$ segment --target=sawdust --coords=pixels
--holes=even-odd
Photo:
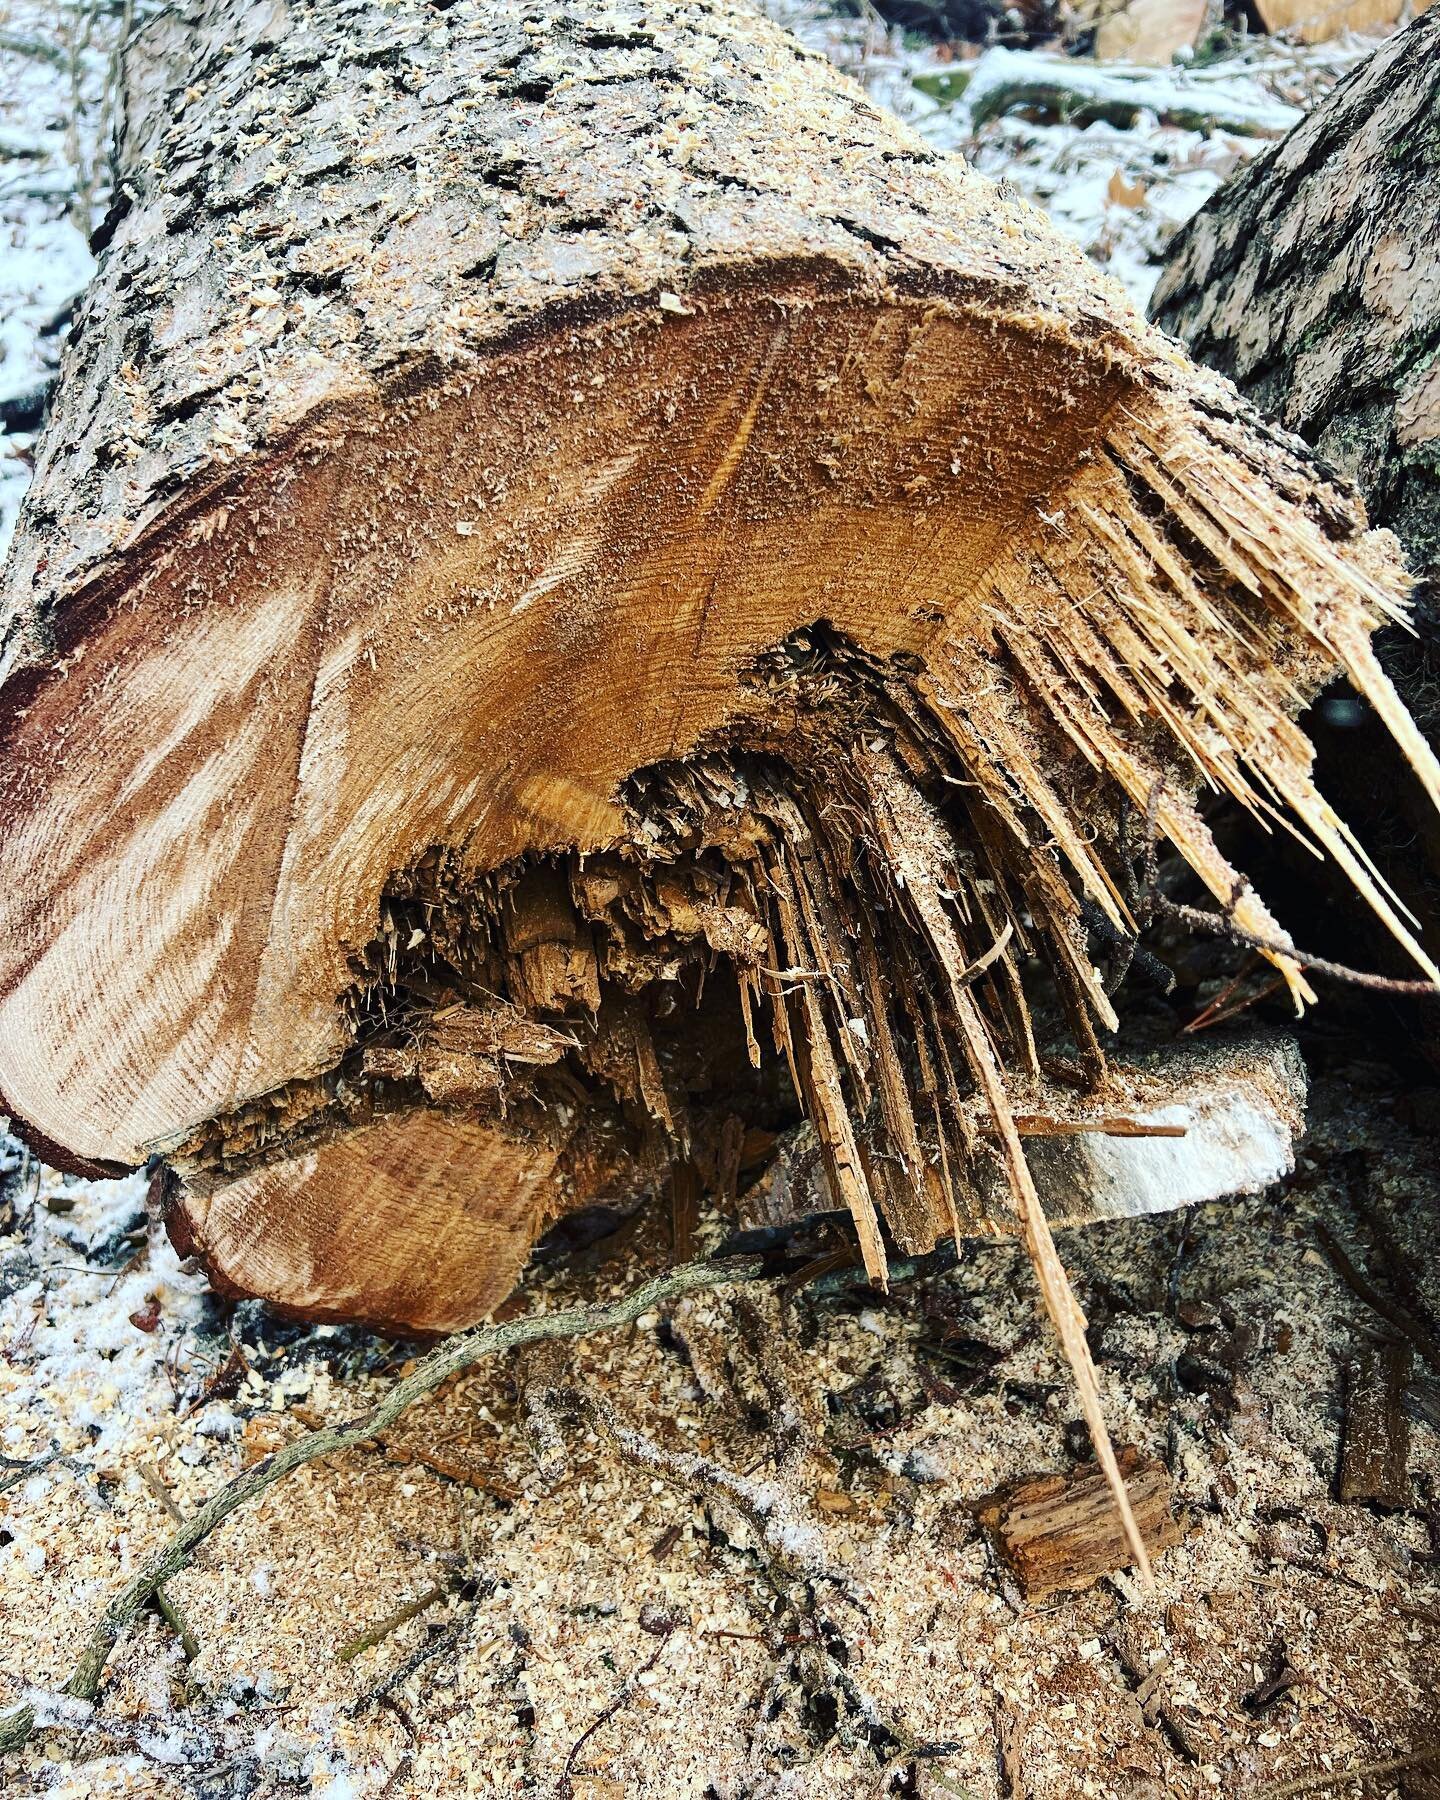
[[[1387,1103],[1320,1090],[1314,1143],[1290,1187],[1172,1221],[1104,1224],[1066,1239],[1119,1440],[1166,1459],[1175,1480],[1185,1540],[1157,1558],[1154,1602],[1121,1575],[1081,1596],[1027,1608],[994,1561],[970,1508],[1009,1478],[1072,1466],[1077,1402],[1053,1341],[1038,1332],[1023,1251],[1000,1243],[974,1249],[957,1273],[895,1293],[756,1299],[814,1443],[787,1475],[757,1419],[765,1388],[724,1293],[575,1349],[568,1375],[656,1442],[731,1470],[758,1492],[777,1485],[815,1563],[846,1580],[815,1583],[815,1604],[882,1720],[822,1692],[755,1539],[724,1506],[696,1501],[583,1425],[569,1429],[569,1464],[548,1480],[536,1475],[510,1368],[482,1368],[424,1407],[386,1447],[307,1467],[226,1526],[168,1590],[202,1644],[190,1669],[158,1616],[119,1648],[97,1708],[41,1732],[12,1773],[14,1793],[387,1795],[561,1793],[572,1746],[624,1694],[573,1764],[575,1795],[1003,1793],[1002,1740],[1024,1795],[1251,1794],[1300,1770],[1406,1752],[1429,1741],[1440,1597],[1433,1558],[1440,1441],[1428,1424],[1412,1431],[1410,1513],[1333,1505],[1346,1359],[1379,1328],[1316,1249],[1315,1218],[1361,1246],[1350,1147],[1373,1147],[1371,1197],[1418,1256],[1440,1208],[1431,1147],[1387,1118]],[[0,1704],[61,1681],[100,1602],[170,1527],[146,1468],[187,1512],[238,1467],[321,1416],[345,1417],[369,1403],[408,1353],[335,1328],[289,1328],[239,1309],[239,1390],[194,1408],[191,1393],[230,1352],[222,1321],[156,1236],[112,1303],[82,1299],[82,1251],[63,1247],[56,1225],[100,1225],[111,1190],[46,1176],[43,1194],[78,1200],[71,1215],[27,1210],[0,1257],[40,1265],[0,1308],[7,1458],[64,1455],[0,1497]],[[620,1291],[669,1258],[659,1209],[624,1246],[533,1271],[520,1297],[527,1308]],[[112,1396],[44,1377],[68,1324],[108,1304],[122,1374]],[[439,1584],[448,1594],[349,1662],[337,1658],[346,1643]],[[162,1296],[157,1332],[114,1315],[142,1290]],[[1301,1679],[1254,1713],[1244,1706],[1287,1661]],[[392,1459],[407,1449],[442,1461],[452,1478]],[[939,1753],[914,1763],[894,1729]],[[714,1245],[723,1222],[701,1218],[699,1245]]]

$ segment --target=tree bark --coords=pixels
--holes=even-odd
[[[1391,526],[1408,548],[1433,628],[1440,549],[1440,271],[1434,243],[1440,220],[1440,12],[1430,12],[1387,42],[1333,91],[1274,152],[1249,164],[1177,235],[1156,291],[1152,316],[1204,362],[1233,379],[1257,404],[1306,441],[1360,488],[1373,521]]]
[[[1431,11],[1382,45],[1274,151],[1241,171],[1178,235],[1154,298],[1155,320],[1357,485],[1373,522],[1395,530],[1416,576],[1415,634],[1386,632],[1376,651],[1430,743],[1440,738],[1440,267],[1434,247],[1440,224],[1440,11]],[[1365,819],[1380,869],[1431,939],[1440,926],[1440,830],[1428,796],[1390,744],[1384,720],[1343,708],[1313,720],[1318,779],[1346,816]],[[1316,907],[1322,928],[1310,936],[1318,951],[1353,957],[1358,924],[1352,910]],[[1396,1019],[1401,1036],[1436,1057],[1435,1009],[1406,1006]],[[1365,954],[1398,968],[1381,935],[1370,933]]]
[[[77,1167],[166,1159],[175,1233],[224,1283],[302,1312],[440,1330],[493,1306],[547,1220],[584,1203],[628,1204],[683,1159],[723,1194],[747,1140],[808,1114],[877,1280],[891,1241],[918,1250],[959,1229],[977,1150],[966,1104],[983,1094],[1011,1196],[1068,1341],[1083,1349],[1009,1106],[1043,1114],[1049,1077],[1030,1009],[1039,960],[1092,1086],[1115,1015],[1095,958],[1132,935],[1135,856],[1147,829],[1167,837],[1305,997],[1285,931],[1219,852],[1189,798],[1200,780],[1294,816],[1431,969],[1310,780],[1297,706],[1338,665],[1372,695],[1433,789],[1440,776],[1369,653],[1369,633],[1403,604],[1400,564],[1343,488],[1147,326],[1037,212],[930,150],[772,25],[736,3],[390,7],[371,0],[266,6],[214,0],[155,25],[131,74],[119,194],[100,271],[71,340],[0,610],[0,1085],[23,1130]]]

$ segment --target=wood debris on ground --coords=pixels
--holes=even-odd
[[[359,1450],[306,1468],[235,1518],[167,1589],[199,1644],[191,1663],[161,1617],[146,1621],[115,1653],[95,1714],[56,1720],[6,1773],[16,1791],[192,1800],[200,1770],[232,1763],[266,1800],[287,1780],[369,1799],[554,1790],[573,1746],[625,1688],[629,1699],[586,1740],[572,1774],[646,1800],[739,1799],[786,1782],[802,1796],[872,1792],[910,1765],[893,1742],[876,1742],[792,1611],[776,1621],[776,1594],[747,1526],[570,1425],[559,1462],[532,1433],[523,1396],[536,1378],[600,1393],[657,1447],[745,1475],[752,1500],[783,1479],[805,1549],[853,1591],[816,1594],[856,1682],[911,1739],[955,1748],[915,1763],[921,1795],[936,1772],[983,1800],[1001,1800],[1001,1752],[1033,1800],[1229,1794],[1415,1752],[1429,1740],[1440,1618],[1435,1541],[1440,1434],[1412,1418],[1404,1506],[1338,1503],[1349,1364],[1384,1326],[1317,1245],[1317,1221],[1377,1266],[1369,1220],[1381,1217],[1423,1304],[1440,1302],[1424,1252],[1440,1219],[1433,1137],[1396,1122],[1385,1091],[1361,1098],[1327,1077],[1312,1099],[1312,1138],[1288,1184],[1171,1220],[1113,1220],[1065,1239],[1120,1439],[1165,1470],[1184,1537],[1158,1553],[1151,1601],[1124,1574],[1022,1603],[973,1510],[1005,1486],[1075,1462],[1077,1411],[1062,1363],[1035,1326],[1016,1247],[978,1244],[953,1273],[893,1294],[749,1291],[759,1332],[722,1293],[571,1348],[562,1369],[479,1368],[416,1411],[383,1451]],[[0,1708],[61,1678],[100,1601],[173,1526],[146,1469],[186,1517],[256,1449],[371,1404],[413,1353],[342,1328],[286,1325],[246,1306],[227,1319],[152,1232],[138,1267],[113,1274],[133,1221],[134,1190],[41,1175],[41,1204],[11,1167],[14,1226],[0,1244],[0,1454],[28,1471],[0,1500]],[[624,1291],[672,1256],[669,1209],[658,1206],[600,1269],[538,1268],[525,1283],[527,1309]],[[767,1379],[789,1389],[806,1422],[790,1473],[776,1465]],[[190,1410],[237,1343],[249,1370],[237,1391]],[[513,1494],[436,1472],[459,1447],[469,1469],[492,1458]],[[1347,1158],[1358,1141],[1374,1147],[1362,1208]],[[656,1616],[684,1616],[645,1681]],[[141,1332],[127,1318],[151,1291],[160,1297],[160,1329]],[[702,1254],[730,1228],[706,1207],[694,1227]]]
[[[976,1511],[1027,1600],[1034,1601],[1060,1591],[1079,1591],[1127,1565],[1127,1549],[1106,1483],[1098,1468],[1090,1465],[1061,1474],[1028,1477],[987,1498]],[[1164,1464],[1127,1446],[1118,1453],[1118,1463],[1140,1529],[1152,1556],[1180,1541],[1182,1532],[1172,1513],[1172,1483]]]

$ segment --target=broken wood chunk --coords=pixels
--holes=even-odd
[[[1027,1140],[1027,1156],[1052,1224],[1059,1226],[1164,1212],[1226,1197],[1259,1192],[1293,1171],[1296,1141],[1303,1126],[1307,1085],[1303,1063],[1293,1040],[1276,1037],[1225,1045],[1181,1045],[1114,1072],[1116,1087],[1133,1096],[1125,1107],[1125,1122],[1119,1131],[1084,1130],[1084,1109],[1073,1103],[1066,1109],[1079,1129]],[[996,1174],[985,1191],[987,1213],[1003,1218],[1006,1192]]]
[[[283,1312],[310,1318],[359,1319],[383,1328],[447,1331],[480,1318],[508,1292],[545,1217],[557,1155],[548,1145],[515,1141],[480,1122],[409,1108],[228,1177],[201,1173],[186,1183],[182,1205],[171,1197],[166,1223],[179,1254],[201,1256],[219,1292],[261,1293]],[[356,1192],[364,1195],[364,1207],[348,1203]]]
[[[1292,1040],[1262,1038],[1229,1045],[1185,1045],[1130,1065],[1112,1064],[1105,1093],[1087,1099],[1055,1083],[1016,1084],[1017,1096],[1045,1102],[1046,1110],[1018,1112],[1015,1119],[1046,1215],[1057,1227],[1167,1211],[1232,1195],[1257,1192],[1292,1171],[1306,1093],[1305,1070]],[[739,1220],[746,1228],[770,1228],[842,1207],[829,1184],[820,1145],[806,1124],[781,1138],[771,1163],[738,1200]],[[955,1189],[961,1232],[982,1235],[1014,1225],[1014,1214],[996,1151],[977,1112],[973,1184]]]
[[[599,972],[591,933],[575,914],[564,874],[557,868],[543,866],[531,870],[511,889],[503,920],[512,989],[519,1004],[537,1012],[597,1011],[600,1003]]]
[[[1363,1347],[1352,1362],[1347,1397],[1338,1496],[1342,1504],[1363,1503],[1393,1510],[1401,1510],[1410,1504],[1408,1465],[1410,1438],[1406,1399],[1413,1357],[1408,1343]]]
[[[1026,1479],[1003,1488],[978,1507],[976,1515],[1028,1600],[1040,1600],[1055,1592],[1080,1590],[1128,1565],[1131,1557],[1107,1481],[1098,1466],[1088,1465],[1070,1472]],[[1172,1514],[1173,1488],[1166,1465],[1128,1446],[1118,1450],[1117,1459],[1140,1533],[1152,1555],[1181,1541],[1182,1533]]]

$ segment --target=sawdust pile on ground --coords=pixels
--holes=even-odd
[[[1383,1325],[1338,1278],[1315,1242],[1318,1218],[1365,1256],[1367,1207],[1381,1206],[1420,1270],[1440,1212],[1432,1142],[1396,1123],[1384,1098],[1345,1101],[1321,1090],[1314,1141],[1294,1182],[1252,1201],[1067,1235],[1062,1248],[1087,1307],[1116,1437],[1165,1458],[1174,1475],[1187,1536],[1159,1559],[1154,1601],[1121,1576],[1080,1596],[1026,1606],[973,1521],[972,1503],[1010,1477],[1069,1467],[1084,1448],[1071,1387],[1038,1312],[1023,1254],[1004,1244],[976,1249],[960,1270],[881,1300],[863,1289],[827,1297],[752,1289],[768,1360],[791,1387],[814,1441],[790,1496],[776,1496],[762,1372],[724,1292],[574,1347],[569,1376],[666,1447],[694,1449],[795,1511],[779,1565],[723,1504],[673,1487],[572,1425],[568,1467],[542,1480],[508,1365],[482,1368],[413,1413],[385,1450],[357,1451],[302,1470],[224,1528],[169,1590],[202,1645],[188,1671],[170,1628],[153,1616],[113,1658],[98,1710],[74,1709],[16,1759],[7,1792],[73,1795],[564,1795],[644,1797],[880,1794],[1251,1795],[1296,1772],[1412,1751],[1435,1736],[1433,1691],[1440,1631],[1440,1437],[1425,1423],[1411,1433],[1412,1511],[1388,1515],[1332,1503],[1347,1362]],[[0,1250],[0,1450],[10,1460],[61,1455],[0,1495],[0,1704],[62,1680],[101,1602],[169,1528],[161,1494],[187,1512],[240,1466],[315,1421],[360,1411],[412,1352],[341,1330],[286,1327],[247,1307],[228,1324],[156,1234],[135,1238],[136,1185],[42,1182],[36,1209],[13,1172],[14,1229]],[[616,1249],[603,1243],[527,1282],[522,1304],[547,1307],[625,1289],[669,1259],[658,1217]],[[437,1586],[444,1596],[347,1662],[339,1651]],[[784,1565],[825,1568],[807,1588]],[[193,1404],[218,1371],[219,1396]]]

